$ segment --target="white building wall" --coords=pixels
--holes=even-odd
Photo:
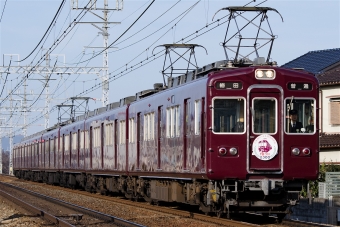
[[[328,163],[332,162],[333,163],[340,163],[340,153],[339,149],[334,148],[334,151],[333,149],[325,151],[320,152],[319,159],[320,164],[325,162]]]

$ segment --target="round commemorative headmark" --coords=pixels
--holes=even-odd
[[[259,136],[254,140],[252,148],[253,153],[251,154],[255,155],[258,159],[265,161],[267,161],[272,159],[277,155],[278,151],[278,145],[276,139],[271,136],[267,134],[264,134]]]

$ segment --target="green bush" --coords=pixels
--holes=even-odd
[[[322,163],[319,168],[319,176],[317,180],[313,181],[309,181],[309,187],[311,194],[312,197],[318,197],[318,183],[321,182],[325,182],[325,173],[328,172],[340,172],[340,165],[335,164],[331,163],[331,164]],[[307,197],[307,190],[304,188],[301,193],[301,196],[306,197]]]

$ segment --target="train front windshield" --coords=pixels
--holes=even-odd
[[[285,115],[286,113],[285,132],[288,133],[309,133],[314,134],[316,130],[315,125],[316,123],[315,118],[316,114],[315,113],[316,109],[315,104],[315,100],[310,98],[287,98],[285,101]]]
[[[214,112],[213,119],[214,123],[214,127],[213,131],[216,133],[241,133],[245,132],[244,121],[245,103],[243,98],[224,98],[220,97],[214,99],[213,103],[214,107],[213,112]]]

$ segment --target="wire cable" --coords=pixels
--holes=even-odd
[[[6,0],[4,6],[1,16],[0,21],[1,24],[2,19],[6,6],[7,0]]]
[[[41,43],[45,37],[46,35],[50,30],[53,25],[53,24],[55,21],[55,20],[60,13],[65,3],[65,0],[63,0],[60,5],[57,12],[56,13],[48,28],[45,32],[45,33],[39,42],[36,46],[31,52],[30,54],[23,59],[15,62],[21,62],[25,60],[31,56],[35,51]]]

